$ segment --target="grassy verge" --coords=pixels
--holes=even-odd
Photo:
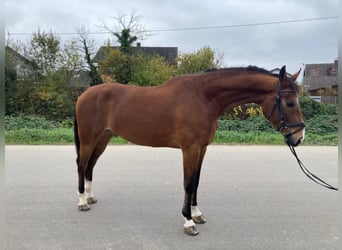
[[[53,129],[26,129],[10,130],[5,132],[5,136],[6,144],[46,145],[53,145],[74,144],[74,139],[73,130],[65,128],[57,128]],[[239,132],[222,130],[217,132],[213,143],[220,144],[249,144],[264,145],[268,144],[275,145],[284,145],[283,137],[279,133],[273,132],[261,132],[257,131],[245,132]],[[332,133],[321,135],[307,133],[304,145],[337,145],[338,141],[338,137],[337,133]],[[126,144],[127,141],[119,137],[111,139],[111,144]]]
[[[240,133],[235,131],[217,131],[215,136],[214,143],[225,144],[244,144],[267,145],[284,145],[284,138],[279,133],[275,132],[262,132],[258,131]],[[304,140],[303,145],[317,145],[336,146],[338,143],[338,137],[337,133],[331,133],[323,135],[311,134],[307,133]]]
[[[74,144],[74,133],[72,129],[60,128],[55,129],[23,129],[7,131],[5,133],[5,140],[6,144],[15,144],[24,145],[22,144],[31,145],[53,145]],[[126,144],[127,141],[119,137],[111,139],[111,143],[116,144]]]

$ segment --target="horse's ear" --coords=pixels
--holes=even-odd
[[[294,73],[291,77],[292,81],[295,82],[299,75],[301,71],[301,67],[298,72]]]
[[[287,77],[286,70],[286,66],[284,65],[281,69],[279,75],[279,81],[281,82],[286,81]]]

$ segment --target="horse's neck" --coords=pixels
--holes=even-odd
[[[260,76],[256,74],[254,75],[237,75],[229,77],[224,77],[224,75],[217,77],[213,76],[212,79],[207,78],[203,83],[203,87],[206,98],[215,104],[220,113],[224,110],[228,110],[236,106],[248,103],[252,103],[261,104],[266,97],[276,91],[276,81],[273,77],[269,76]]]

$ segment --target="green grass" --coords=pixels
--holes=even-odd
[[[53,129],[22,129],[5,131],[5,140],[6,144],[22,144],[37,145],[42,144],[46,145],[53,144],[70,144],[74,142],[73,135],[73,131],[70,129],[61,128]]]
[[[23,129],[11,130],[5,131],[5,136],[6,144],[31,145],[53,145],[74,144],[74,137],[73,130],[69,128],[41,129],[32,129],[23,128]],[[284,145],[283,137],[279,133],[273,132],[261,132],[257,131],[245,132],[241,132],[221,130],[216,132],[215,138],[213,143],[220,144],[235,144],[276,145]],[[337,133],[332,133],[321,135],[307,133],[304,145],[337,145],[338,141]],[[127,141],[119,137],[111,139],[111,144],[127,144]]]
[[[6,144],[31,145],[57,145],[70,144],[74,144],[74,133],[72,129],[60,128],[55,129],[24,129],[5,131],[5,140]],[[112,138],[110,143],[115,144],[125,144],[128,142],[120,137]]]
[[[234,131],[216,131],[215,140],[214,138],[214,143],[223,144],[275,144],[273,145],[283,144],[284,142],[283,138],[280,134],[276,133],[264,132],[242,132],[242,133]]]

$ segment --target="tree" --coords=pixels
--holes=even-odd
[[[26,57],[31,58],[36,67],[36,75],[37,77],[41,76],[55,72],[60,62],[61,57],[60,52],[60,38],[55,35],[51,32],[50,33],[42,32],[39,29],[35,34],[34,32],[30,41],[30,45],[26,52]]]
[[[109,45],[107,47],[105,59],[100,64],[100,69],[101,73],[110,76],[118,82],[125,84],[132,82],[133,77],[135,71],[140,61],[147,62],[143,58],[132,50],[133,43],[139,39],[141,40],[153,34],[151,32],[146,30],[145,26],[141,24],[142,16],[137,14],[136,10],[132,10],[130,14],[125,14],[119,13],[115,18],[114,16],[115,21],[110,29],[105,22],[102,22],[102,27],[113,35],[120,46],[120,50],[113,50]],[[141,76],[142,67],[140,64],[139,68]],[[147,84],[145,80],[144,84]]]
[[[137,42],[137,37],[135,36],[131,36],[131,32],[130,29],[124,29],[120,32],[121,33],[117,32],[113,34],[117,37],[117,39],[120,44],[120,50],[125,54],[132,54],[132,48],[131,50],[132,45],[136,40]]]
[[[130,55],[124,54],[121,50],[117,49],[112,49],[111,47],[107,47],[106,55],[104,60],[100,64],[100,70],[103,75],[109,76],[116,81],[120,83],[127,84],[143,86],[154,86],[158,85],[171,78],[174,70],[174,67],[166,62],[164,58],[159,56],[150,56],[142,54]]]
[[[107,46],[105,51],[105,55],[104,59],[99,63],[99,67],[101,74],[109,76],[117,82],[124,84],[127,84],[132,81],[132,75],[135,67],[138,62],[139,58],[138,56],[130,55],[124,53],[119,49],[113,49],[109,46]]]
[[[73,115],[75,99],[76,98],[71,89],[70,82],[75,73],[81,69],[82,65],[81,57],[76,46],[76,41],[73,40],[64,44],[63,48],[60,47],[60,38],[51,32],[47,33],[38,31],[37,33],[33,33],[29,48],[26,50],[30,53],[28,55],[32,60],[36,66],[36,77],[29,83],[25,85],[27,90],[21,94],[29,96],[33,110],[33,114],[41,115],[49,119],[58,120],[64,119]]]
[[[114,18],[115,20],[112,27],[113,28],[109,28],[103,20],[102,27],[107,31],[111,33],[117,40],[120,45],[121,51],[125,54],[131,54],[132,51],[131,48],[134,42],[135,42],[139,39],[140,40],[146,39],[146,37],[151,36],[152,32],[147,30],[141,21],[144,16],[137,14],[136,10],[131,10],[131,14],[124,14],[120,13]]]
[[[77,49],[75,41],[68,42],[61,49],[60,44],[60,39],[51,32],[47,33],[38,31],[37,33],[33,33],[31,40],[20,50],[25,52],[26,58],[30,58],[31,63],[33,67],[33,74],[28,74],[18,79],[15,77],[13,69],[6,69],[6,89],[8,98],[6,100],[8,106],[6,108],[6,114],[13,115],[17,115],[21,114],[28,115],[38,115],[43,116],[49,119],[60,120],[64,119],[73,115],[73,111],[76,98],[70,86],[70,80],[74,74],[79,70],[82,65],[82,61]]]
[[[66,42],[63,47],[59,52],[60,54],[60,61],[58,67],[57,65],[57,69],[58,71],[62,71],[67,75],[65,76],[69,78],[72,77],[75,72],[79,71],[84,68],[83,67],[84,62],[82,58],[82,56],[79,52],[79,50],[77,42],[74,38],[70,41],[66,41]]]
[[[181,55],[176,59],[177,63],[176,74],[180,75],[183,74],[196,73],[212,68],[218,68],[222,65],[222,61],[223,55],[221,54],[217,54],[214,50],[209,47],[204,47],[192,53],[185,53]]]
[[[94,40],[90,40],[88,37],[87,32],[84,26],[76,30],[79,35],[79,42],[81,43],[80,50],[84,53],[84,57],[88,66],[87,69],[89,76],[91,79],[91,86],[103,83],[103,81],[100,75],[96,66],[91,58],[95,52],[95,47]]]
[[[155,86],[159,85],[172,77],[173,72],[174,68],[173,66],[167,63],[163,57],[157,56],[153,57],[144,55],[139,55],[138,63],[136,63],[134,70],[132,75],[131,84],[142,86]]]

